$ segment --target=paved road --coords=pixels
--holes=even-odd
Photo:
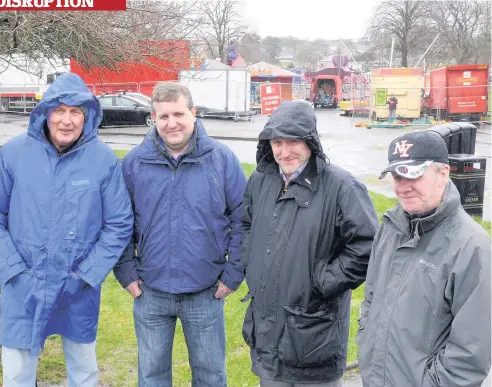
[[[387,148],[392,139],[403,133],[415,130],[414,128],[404,129],[390,129],[376,128],[370,129],[355,127],[356,122],[361,122],[361,118],[340,117],[337,111],[331,110],[317,110],[318,130],[321,136],[323,148],[331,161],[345,168],[362,181],[372,190],[390,196],[394,196],[389,176],[382,180],[377,179],[387,163]],[[255,163],[256,139],[267,121],[265,117],[255,116],[252,122],[246,121],[235,122],[221,119],[203,119],[204,125],[211,136],[222,139],[238,156],[241,162]],[[124,128],[100,128],[99,133],[101,139],[109,144],[113,149],[130,149],[141,142],[148,129],[144,127],[128,127]],[[24,132],[27,128],[28,120],[26,116],[0,115],[0,144],[6,141],[14,135]],[[487,170],[492,171],[491,156],[491,127],[478,130],[475,155],[487,156]],[[491,173],[488,173],[485,184],[485,203],[484,220],[491,220]]]

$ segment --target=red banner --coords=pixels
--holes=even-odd
[[[260,85],[261,112],[261,115],[271,115],[274,109],[280,105],[281,101],[281,85],[277,83],[278,84],[272,83],[265,83]]]
[[[0,0],[0,12],[3,11],[111,11],[126,10],[126,0]]]

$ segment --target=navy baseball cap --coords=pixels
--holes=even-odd
[[[422,176],[433,162],[439,162],[449,165],[448,149],[444,140],[439,134],[433,131],[412,132],[401,136],[392,141],[388,150],[388,157],[389,165],[381,174],[379,178],[381,179],[389,172],[394,172],[403,177],[409,179],[416,179]]]

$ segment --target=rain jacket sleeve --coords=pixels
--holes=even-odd
[[[251,226],[252,222],[251,187],[252,178],[250,178],[247,184],[243,200],[243,209],[241,223],[241,263],[243,268],[243,272],[245,275],[247,268],[248,263],[247,260],[248,256],[247,254],[248,244]]]
[[[137,223],[135,222],[132,236],[128,245],[114,269],[114,273],[121,286],[125,288],[130,284],[140,278],[137,269],[137,261],[136,263],[137,256],[136,252],[137,244]],[[131,203],[133,210],[135,210],[133,195],[134,195],[134,188],[133,179],[131,173],[131,160],[129,156],[124,158],[123,165],[123,174],[126,185],[130,193]]]
[[[384,224],[378,230],[373,243],[371,252],[365,285],[364,292],[364,299],[361,303],[360,308],[360,312],[358,321],[359,327],[356,337],[357,344],[359,341],[359,337],[363,332],[366,324],[369,311],[372,302],[373,296],[374,286],[377,282],[379,267],[379,263],[375,259],[376,253],[381,235],[383,230]]]
[[[101,188],[101,196],[103,212],[103,226],[98,240],[93,247],[86,259],[81,262],[75,272],[78,276],[91,286],[95,287],[101,284],[113,268],[128,244],[132,234],[133,226],[133,215],[129,195],[123,179],[120,162],[116,161],[111,170],[109,175]]]
[[[337,204],[336,226],[340,231],[340,251],[338,257],[325,257],[319,260],[314,270],[314,286],[328,299],[333,299],[347,290],[357,288],[365,279],[373,241],[378,227],[378,222],[373,204],[365,188],[362,184],[355,182],[342,192]]]
[[[8,215],[11,195],[13,184],[13,180],[10,168],[4,157],[2,150],[0,148],[0,282],[3,285],[16,275],[28,269],[26,263],[24,262],[12,240],[11,236],[8,229]]]
[[[490,239],[485,236],[480,244],[473,248],[466,246],[459,252],[461,258],[456,260],[456,264],[448,281],[445,292],[445,299],[451,307],[451,311],[454,317],[447,343],[444,348],[439,351],[429,359],[427,372],[424,376],[423,387],[457,386],[480,387],[489,372],[491,363],[491,273],[490,258],[491,254]]]
[[[239,286],[244,278],[240,258],[241,227],[242,203],[244,193],[247,180],[240,163],[236,156],[231,153],[226,170],[226,176],[225,185],[227,212],[230,218],[230,238],[228,259],[224,270],[219,278],[230,290],[236,290]]]

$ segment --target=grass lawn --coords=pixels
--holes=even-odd
[[[133,324],[132,303],[130,295],[122,289],[111,273],[103,285],[102,301],[97,346],[98,361],[101,372],[101,383],[106,386],[116,387],[137,386],[137,360],[136,341]],[[248,292],[244,283],[237,291],[226,299],[227,362],[228,382],[231,387],[243,387],[255,386],[259,384],[258,380],[250,371],[249,349],[243,340],[241,331],[244,314],[247,304],[243,304],[238,301]],[[40,359],[38,371],[38,379],[43,382],[57,383],[65,380],[65,370],[60,338],[54,335],[47,340],[46,348]],[[174,344],[173,357],[173,369],[174,387],[190,386],[191,374],[182,329],[178,323]],[[357,360],[357,347],[355,343],[355,337],[358,327],[359,306],[363,298],[363,285],[353,292],[348,361]],[[370,191],[370,195],[380,219],[385,211],[396,203],[395,199],[388,198]],[[255,166],[250,164],[243,164],[244,169],[249,177]],[[479,222],[490,232],[490,222]],[[115,151],[121,158],[127,151]]]

